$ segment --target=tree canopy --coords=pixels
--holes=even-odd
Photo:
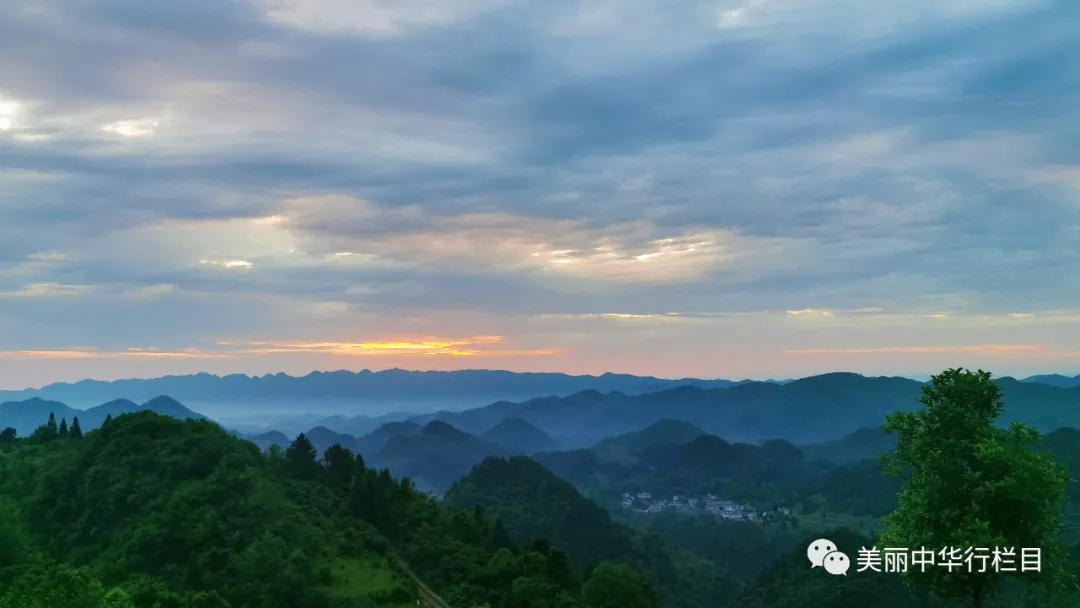
[[[897,435],[896,448],[884,458],[890,473],[907,477],[896,510],[884,517],[884,531],[877,545],[887,547],[940,549],[957,548],[1007,549],[1015,553],[1016,575],[1061,586],[1070,578],[1063,569],[1064,552],[1058,540],[1069,477],[1063,467],[1033,448],[1040,436],[1031,428],[1017,422],[1002,430],[993,424],[1004,408],[999,387],[992,381],[990,372],[951,369],[933,377],[921,392],[922,410],[894,413],[887,418],[886,431]],[[907,584],[927,589],[942,598],[969,598],[976,607],[984,605],[985,598],[999,588],[1002,579],[1015,573],[997,572],[987,564],[983,573],[982,567],[949,569],[942,567],[909,569],[903,576]],[[1020,572],[1021,548],[1041,549],[1041,572]]]

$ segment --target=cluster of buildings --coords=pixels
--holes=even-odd
[[[686,497],[676,495],[669,499],[654,498],[650,492],[640,492],[636,494],[626,493],[622,494],[622,504],[624,508],[629,508],[645,513],[658,513],[666,510],[689,511],[699,511],[713,514],[724,519],[750,521],[758,521],[791,516],[789,509],[782,507],[772,512],[759,510],[750,505],[722,499],[712,494]]]

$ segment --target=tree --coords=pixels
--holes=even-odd
[[[300,433],[285,452],[284,463],[286,474],[298,479],[313,479],[321,468],[317,460],[317,450],[304,433]]]
[[[356,461],[352,452],[339,444],[335,443],[324,452],[323,462],[327,472],[327,480],[334,489],[348,489],[349,485],[356,470]]]
[[[62,418],[58,430],[58,437],[63,438],[67,438],[69,430],[67,425],[66,418]]]
[[[56,438],[58,433],[58,429],[54,413],[50,413],[48,420],[46,423],[40,426],[32,433],[31,438],[33,441],[40,442],[47,442]]]
[[[586,608],[656,608],[658,604],[651,586],[646,578],[625,564],[617,564],[605,562],[597,565],[583,585],[581,591],[582,605]]]
[[[5,427],[0,433],[0,443],[14,442],[17,438],[17,430],[12,427]]]
[[[951,369],[933,377],[918,400],[924,407],[916,412],[898,412],[887,417],[886,432],[898,435],[895,449],[883,456],[888,473],[907,478],[895,511],[883,518],[885,528],[878,542],[884,547],[925,548],[936,551],[949,548],[1013,549],[1017,573],[1026,580],[1040,580],[1055,587],[1071,581],[1063,566],[1065,552],[1057,541],[1069,478],[1064,468],[1031,448],[1038,440],[1038,432],[1017,422],[1004,431],[993,424],[1005,407],[999,389],[988,372]],[[903,575],[907,585],[924,588],[945,599],[970,598],[976,608],[999,587],[1004,577],[1013,573],[996,572],[989,560],[983,573],[976,559],[974,571],[936,567],[925,570],[910,568]],[[1022,548],[1041,548],[1042,572],[1019,572]]]
[[[82,438],[82,432],[78,417],[73,417],[73,421],[70,430],[70,438],[78,440]]]
[[[108,413],[103,423],[102,427],[103,426],[112,422],[113,421],[113,417],[111,413],[109,415]]]

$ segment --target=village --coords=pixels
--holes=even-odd
[[[757,509],[748,504],[742,504],[720,498],[712,494],[687,497],[676,495],[668,499],[656,498],[649,492],[640,492],[636,494],[626,493],[622,495],[622,507],[645,513],[657,513],[668,510],[709,513],[724,519],[747,521],[755,521],[772,520],[791,517],[790,509],[783,507],[770,511]]]

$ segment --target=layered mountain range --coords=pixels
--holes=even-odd
[[[904,378],[871,378],[855,374],[833,373],[784,383],[749,382],[722,388],[687,386],[640,394],[589,389],[563,397],[543,397],[516,402],[500,401],[474,409],[411,416],[404,413],[379,417],[351,416],[311,417],[304,433],[320,453],[335,443],[361,454],[369,464],[412,479],[420,489],[439,494],[486,457],[534,456],[564,477],[583,483],[591,476],[603,475],[605,463],[620,462],[619,454],[635,452],[634,440],[653,446],[665,443],[691,444],[700,435],[707,435],[738,446],[764,445],[783,453],[782,444],[807,445],[805,453],[819,459],[840,462],[867,457],[880,451],[885,415],[894,411],[916,409],[922,383]],[[78,417],[84,431],[99,426],[106,416],[148,410],[176,418],[206,418],[171,397],[158,396],[141,404],[119,398],[88,409],[75,409],[64,403],[36,398],[0,404],[0,427],[13,426],[20,435],[28,435],[53,412],[57,420]],[[1045,433],[1061,427],[1080,427],[1080,389],[1005,378],[998,380],[1007,407],[999,422],[1025,421]],[[275,429],[257,433],[233,431],[267,450],[272,444],[285,448],[300,431]],[[703,440],[693,448],[706,453],[747,450]],[[861,439],[866,448],[853,456]],[[842,446],[831,443],[844,438]]]

